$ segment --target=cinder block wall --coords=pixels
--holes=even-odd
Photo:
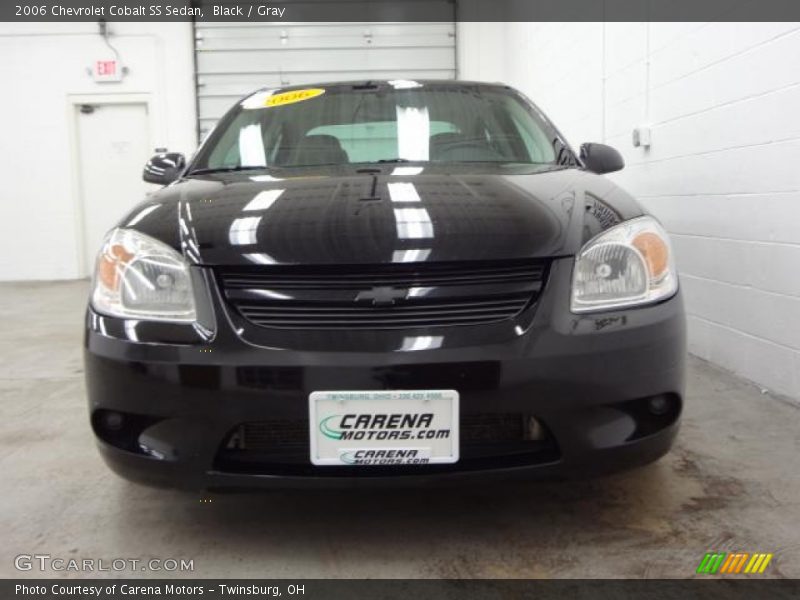
[[[626,158],[627,169],[612,177],[641,200],[663,222],[673,237],[689,313],[690,350],[774,391],[800,400],[800,67],[800,23],[648,23],[545,23],[463,24],[459,31],[460,78],[503,80],[523,90],[553,119],[576,148],[583,141],[603,141],[617,147]],[[651,149],[634,148],[630,139],[633,128],[645,124],[653,131]],[[473,49],[475,39],[481,51],[477,60]]]

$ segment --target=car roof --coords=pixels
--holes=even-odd
[[[253,92],[269,90],[282,91],[316,88],[323,88],[327,91],[342,91],[364,89],[368,89],[372,87],[393,87],[393,82],[402,81],[413,81],[427,88],[451,89],[456,88],[473,89],[477,88],[494,89],[500,88],[511,89],[508,85],[499,83],[443,79],[412,79],[399,78],[395,79],[369,79],[342,81],[317,82],[282,86],[278,87],[272,86],[265,86]]]

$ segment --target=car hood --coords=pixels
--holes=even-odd
[[[121,221],[118,226],[135,228],[178,249],[193,263],[206,265],[341,264],[512,259],[574,255],[591,236],[617,223],[642,214],[641,208],[631,197],[607,179],[578,169],[551,167],[480,167],[480,172],[468,166],[443,168],[392,165],[376,169],[332,168],[218,174],[188,177],[154,193]]]

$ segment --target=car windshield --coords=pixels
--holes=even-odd
[[[414,82],[390,82],[386,84],[342,85],[324,88],[260,91],[247,98],[226,115],[203,146],[192,167],[192,172],[265,167],[292,167],[393,162],[562,164],[569,152],[554,130],[536,110],[512,91],[502,87],[459,85],[425,85]]]

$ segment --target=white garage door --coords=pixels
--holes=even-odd
[[[421,23],[398,22],[390,23],[227,23],[195,22],[199,129],[201,138],[239,97],[261,87],[276,87],[325,81],[384,79],[453,79],[456,75],[455,42],[455,23],[451,22]],[[442,5],[453,6],[449,1]]]

